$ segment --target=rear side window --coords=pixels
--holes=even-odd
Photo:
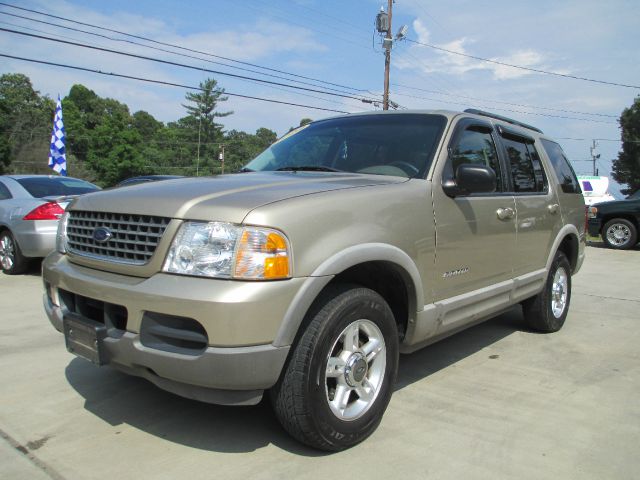
[[[25,178],[16,179],[33,197],[40,198],[50,196],[78,195],[99,190],[98,187],[90,183],[77,179],[53,177],[29,177]]]
[[[0,200],[4,200],[13,198],[8,188],[1,182],[0,183]]]
[[[578,180],[572,167],[559,144],[550,140],[542,139],[541,142],[550,160],[563,192],[581,194],[581,190],[579,185]]]
[[[510,138],[503,138],[511,171],[514,189],[515,193],[538,193],[547,191],[547,183],[545,174],[540,159],[539,155],[533,143],[509,137]]]

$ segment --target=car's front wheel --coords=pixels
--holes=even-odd
[[[626,219],[617,218],[609,221],[605,224],[601,234],[604,242],[609,248],[618,249],[627,249],[631,248],[636,244],[638,239],[637,234],[637,230],[634,224]]]
[[[331,289],[309,314],[303,332],[293,350],[281,378],[271,391],[272,404],[283,427],[295,438],[315,448],[331,451],[344,450],[364,440],[376,429],[390,400],[398,367],[398,334],[394,316],[385,300],[373,290],[352,286],[344,286]]]
[[[22,255],[21,251],[12,234],[7,230],[5,230],[0,233],[0,267],[5,274],[13,275],[22,273],[27,269],[28,265],[27,259]]]

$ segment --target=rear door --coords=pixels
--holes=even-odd
[[[498,127],[510,177],[510,187],[515,200],[516,210],[515,224],[516,228],[516,252],[513,261],[514,278],[540,270],[545,268],[554,240],[562,226],[561,210],[555,189],[549,187],[549,181],[538,151],[542,146],[536,143],[534,138],[524,133],[500,126]]]

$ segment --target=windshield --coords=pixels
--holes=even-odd
[[[369,174],[387,175],[412,178],[424,176],[431,163],[447,119],[441,115],[418,114],[392,114],[390,115],[366,115],[324,120],[307,125],[283,137],[245,166],[244,171],[308,170],[313,171],[339,171]]]
[[[85,181],[73,178],[57,177],[29,177],[16,179],[33,197],[39,198],[51,196],[55,196],[78,195],[99,190],[99,187]]]

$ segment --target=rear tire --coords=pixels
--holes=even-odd
[[[28,260],[23,256],[19,246],[12,235],[8,230],[5,230],[0,233],[0,267],[5,274],[12,275],[20,274],[26,271],[29,265]]]
[[[374,291],[353,286],[340,286],[329,289],[310,311],[303,325],[304,330],[294,347],[280,379],[270,392],[274,410],[283,427],[296,439],[314,448],[330,451],[344,450],[362,441],[375,431],[391,398],[398,367],[398,334],[394,316],[384,299]]]
[[[626,219],[617,218],[609,221],[603,227],[601,236],[604,242],[609,248],[622,250],[632,248],[638,242],[637,230],[634,224]]]
[[[544,289],[537,295],[523,302],[522,306],[525,319],[531,328],[546,333],[556,332],[562,328],[568,313],[571,294],[571,268],[566,256],[562,252],[558,252],[552,263]]]

